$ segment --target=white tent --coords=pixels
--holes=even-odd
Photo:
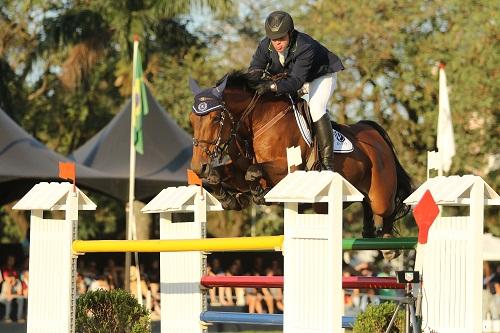
[[[489,233],[485,233],[483,236],[483,261],[500,261],[500,237],[496,237]]]

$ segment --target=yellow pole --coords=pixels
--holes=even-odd
[[[246,237],[220,238],[176,240],[103,240],[91,241],[75,240],[73,243],[73,252],[78,253],[127,252],[172,252],[195,251],[217,252],[230,251],[253,251],[270,250],[281,251],[283,239],[283,236],[265,236],[261,237]]]

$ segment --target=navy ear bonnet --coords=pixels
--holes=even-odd
[[[211,112],[224,107],[222,100],[215,95],[214,95],[212,87],[211,89],[206,89],[199,93],[194,97],[194,103],[192,107],[192,111],[197,115],[202,116],[207,114]]]
[[[223,99],[222,101],[223,93],[228,79],[227,74],[222,81],[215,87],[202,90],[194,79],[190,78],[189,81],[189,85],[194,95],[194,103],[192,108],[194,113],[197,115],[202,116],[221,108],[224,108]]]

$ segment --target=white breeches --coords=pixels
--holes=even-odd
[[[304,85],[309,93],[309,98],[308,102],[312,119],[315,122],[319,120],[326,112],[327,108],[327,104],[335,89],[337,85],[337,73],[330,73],[315,79],[311,82]]]

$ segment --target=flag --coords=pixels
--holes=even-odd
[[[132,92],[132,110],[134,129],[134,146],[137,153],[144,154],[143,133],[143,117],[148,114],[149,110],[148,105],[146,90],[143,78],[142,63],[140,51],[135,52],[134,63],[133,83]]]
[[[195,172],[189,169],[187,169],[187,173],[188,183],[190,185],[197,185],[202,186],[202,182],[200,178],[197,176]]]
[[[443,64],[440,64],[439,69],[439,109],[437,135],[437,146],[439,153],[441,156],[441,162],[442,170],[448,172],[452,163],[452,158],[455,154],[455,146],[453,129],[448,94],[448,90],[446,81],[446,77]]]
[[[59,178],[61,178],[67,180],[72,180],[72,183],[75,184],[76,177],[75,164],[71,162],[66,162],[68,163],[63,162],[59,162]]]

